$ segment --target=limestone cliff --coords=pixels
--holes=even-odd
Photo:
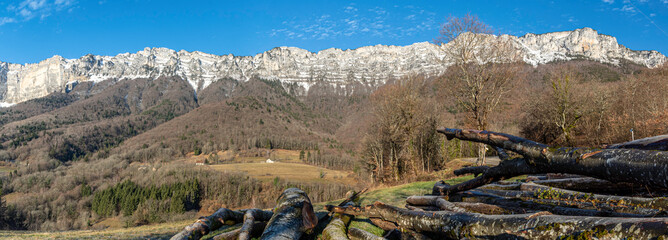
[[[352,50],[328,49],[316,53],[293,47],[278,47],[254,56],[213,55],[201,52],[176,51],[163,48],[147,48],[136,53],[126,53],[113,56],[86,55],[78,59],[68,59],[56,56],[35,64],[14,64],[0,62],[0,103],[16,103],[48,95],[53,92],[65,91],[80,82],[89,81],[97,82],[110,78],[122,79],[129,78],[167,76],[179,76],[188,81],[196,91],[203,89],[213,82],[223,78],[231,78],[243,81],[255,77],[280,80],[287,83],[296,83],[305,91],[318,80],[344,85],[354,81],[370,84],[380,84],[390,78],[398,78],[411,74],[437,75],[443,73],[447,67],[448,59],[442,48],[447,48],[448,44],[440,46],[425,42],[404,46],[367,46]],[[570,60],[574,58],[584,58],[617,65],[622,59],[649,67],[655,67],[665,62],[667,57],[656,51],[633,51],[617,43],[615,37],[599,34],[589,27],[572,31],[558,32],[542,34],[528,34],[521,37],[505,36],[516,43],[517,49],[525,62],[533,65],[542,64],[557,60]]]

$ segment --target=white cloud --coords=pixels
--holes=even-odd
[[[336,39],[342,37],[366,36],[383,37],[395,37],[412,36],[420,32],[433,30],[436,25],[435,17],[435,13],[423,10],[412,6],[403,8],[411,9],[409,13],[400,18],[402,20],[392,18],[397,16],[394,11],[398,11],[393,8],[387,9],[380,7],[376,7],[365,9],[360,9],[354,4],[350,4],[340,9],[339,13],[333,12],[332,15],[326,15],[306,17],[293,17],[292,20],[284,20],[279,28],[273,29],[266,34],[270,36],[291,39],[313,40]]]
[[[629,5],[625,5],[619,10],[621,11],[631,13],[635,13],[636,11],[634,7]]]
[[[13,18],[4,17],[0,17],[0,26],[1,26],[8,23],[13,23],[17,21]]]
[[[30,19],[28,18],[32,18],[32,12],[30,10],[26,9],[22,9],[19,11],[19,15],[20,15],[25,18]]]
[[[614,0],[603,0],[604,4],[605,3],[611,4],[614,3]]]
[[[349,6],[347,6],[344,11],[346,13],[353,13],[358,11],[359,10],[352,5]]]
[[[650,17],[654,17],[657,15],[654,13],[650,13],[649,15]]]
[[[76,0],[25,0],[16,5],[10,4],[7,8],[10,14],[14,14],[16,16],[10,17],[0,18],[1,25],[8,23],[13,23],[17,22],[28,21],[38,16],[40,20],[44,20],[53,14],[53,13],[65,10],[71,13],[72,8],[77,4]],[[7,19],[11,19],[11,21],[5,20]]]
[[[55,3],[57,5],[69,5],[73,2],[70,0],[56,0]]]
[[[32,10],[37,10],[45,6],[46,2],[46,0],[25,0],[20,4],[20,8],[25,8],[26,6]]]

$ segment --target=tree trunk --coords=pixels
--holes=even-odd
[[[483,166],[485,165],[486,149],[486,145],[484,144],[478,144],[478,157],[476,163],[477,166]]]
[[[668,151],[668,135],[661,135],[640,139],[633,141],[622,143],[610,145],[605,148],[612,149],[632,149],[651,150]]]
[[[256,226],[255,221],[256,219],[265,221],[268,219],[270,219],[273,214],[267,211],[263,211],[259,209],[248,209],[244,215],[242,228],[240,228],[238,239],[241,240],[247,240],[251,238],[251,234],[255,231],[254,227]]]
[[[439,196],[411,196],[406,199],[407,203],[414,206],[433,206],[440,210],[450,211],[455,212],[471,212],[487,214],[501,214],[510,213],[507,209],[494,205],[476,202],[477,203],[465,202],[450,202]]]
[[[533,181],[534,183],[550,187],[565,189],[576,191],[585,192],[620,194],[631,194],[638,193],[645,190],[642,186],[630,183],[614,183],[604,180],[588,177],[578,177],[576,178],[550,179]]]
[[[296,240],[300,238],[304,232],[309,231],[317,225],[317,219],[312,207],[311,202],[306,193],[299,189],[295,188],[289,188],[284,191],[279,198],[273,214],[266,227],[260,239],[291,239]]]
[[[213,237],[214,240],[235,240],[239,238],[239,235],[241,231],[241,228],[240,228],[227,232],[222,233]],[[254,222],[250,234],[251,238],[255,237],[255,238],[259,237],[266,226],[266,222]]]

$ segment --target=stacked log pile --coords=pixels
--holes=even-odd
[[[456,175],[475,174],[475,178],[457,185],[449,185],[441,180],[435,184],[431,195],[407,197],[405,209],[378,202],[362,207],[354,205],[359,193],[353,194],[338,206],[326,205],[329,215],[317,218],[307,195],[299,189],[288,189],[281,196],[273,212],[256,209],[235,211],[222,209],[210,216],[202,218],[171,239],[196,239],[225,224],[238,223],[243,225],[240,229],[218,235],[213,239],[249,239],[255,236],[264,239],[529,239],[668,239],[668,144],[668,135],[660,136],[598,148],[556,148],[511,135],[493,132],[444,128],[437,130],[447,137],[488,144],[497,150],[501,159],[499,166],[482,166],[468,167],[455,171]],[[378,227],[387,232],[381,237],[357,228],[347,227],[354,216],[365,216]],[[319,220],[329,221],[322,233],[312,232]],[[526,175],[515,181],[510,178]]]

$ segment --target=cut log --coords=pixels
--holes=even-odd
[[[459,212],[467,212],[467,210],[463,208],[457,206],[453,203],[446,200],[440,197],[432,196],[411,196],[406,199],[406,202],[412,205],[419,205],[423,206],[428,205],[437,207],[444,211]]]
[[[499,147],[494,147],[498,154],[500,161],[503,161],[511,159],[511,158],[507,152],[503,149]]]
[[[630,208],[649,208],[664,211],[668,210],[668,200],[664,197],[651,198],[633,197],[609,195],[593,194],[586,193],[550,187],[541,185],[534,183],[526,183],[521,184],[520,191],[529,192],[534,194],[542,192],[546,192],[548,194],[557,195],[561,198],[577,201],[577,200],[584,201],[593,201],[622,206],[626,206]]]
[[[613,182],[626,182],[637,183],[651,187],[668,188],[668,151],[661,151],[630,149],[571,148],[555,148],[512,135],[486,131],[453,129],[443,128],[437,130],[449,139],[456,138],[463,140],[483,143],[518,153],[524,157],[525,166],[532,168],[537,173],[568,173],[604,179]],[[513,169],[506,168],[509,174]]]
[[[586,202],[578,202],[559,200],[537,199],[533,198],[533,193],[528,193],[517,191],[506,191],[484,190],[480,189],[478,190],[471,190],[457,194],[452,197],[465,202],[484,203],[499,206],[514,213],[529,213],[541,211],[547,211],[557,215],[580,216],[618,217],[650,217],[656,215],[657,210],[635,209],[634,213],[617,212],[609,209],[596,208],[592,203]]]
[[[332,217],[331,221],[325,228],[322,235],[324,239],[339,240],[347,240],[348,238],[347,233],[346,235],[347,230],[347,226],[353,217],[349,215],[339,213],[335,213]],[[344,201],[346,204],[340,207],[354,206],[354,201]]]
[[[438,212],[421,212],[406,210],[376,202],[372,205],[364,207],[345,207],[327,206],[327,209],[333,212],[364,216],[382,219],[384,221],[395,223],[401,228],[413,230],[419,232],[429,232],[453,239],[472,238],[519,237],[516,232],[538,229],[545,231],[556,231],[549,226],[559,225],[564,227],[558,230],[560,234],[573,234],[597,228],[601,228],[611,233],[620,234],[627,238],[650,239],[668,234],[668,218],[608,218],[552,215],[548,213],[520,214],[506,215],[488,215],[472,213],[457,213],[444,211]]]
[[[352,220],[352,216],[344,214],[336,213],[332,216],[331,222],[325,227],[322,233],[323,239],[342,240],[348,240],[347,227],[351,220]],[[363,193],[367,191],[366,187],[365,189],[359,192],[352,191],[347,193],[347,198],[338,205],[341,207],[354,206],[359,203],[359,196]]]
[[[314,228],[317,224],[317,219],[310,200],[305,192],[297,188],[289,188],[284,191],[279,198],[273,214],[266,227],[260,239],[292,239],[297,240],[306,232]]]
[[[482,175],[468,181],[454,185],[448,185],[443,180],[436,183],[433,188],[432,195],[440,195],[447,196],[459,192],[475,188],[494,182],[522,175],[535,173],[539,172],[536,168],[527,164],[525,160],[521,158],[516,158],[510,160],[502,161],[499,165],[487,169]]]
[[[226,208],[221,208],[210,216],[202,217],[192,224],[186,227],[180,232],[173,236],[171,240],[199,239],[210,232],[216,230],[226,224],[240,223],[243,221],[244,215],[247,210],[234,211]],[[262,221],[268,221],[273,212],[260,210],[259,216],[264,216],[255,220]]]
[[[230,231],[218,234],[211,239],[215,240],[235,240],[239,238],[239,235],[241,231],[241,228],[237,228],[237,229]],[[252,224],[254,224],[251,229],[252,229],[250,233],[251,238],[255,238],[260,237],[265,227],[267,222],[257,222],[257,221]]]
[[[386,221],[380,218],[374,217],[369,217],[369,220],[376,226],[386,231],[390,231],[395,230],[398,228],[398,225],[395,223],[388,221]]]
[[[256,227],[255,221],[257,219],[261,221],[266,221],[272,217],[273,213],[268,211],[264,211],[259,209],[250,209],[245,212],[242,226],[240,229],[238,239],[241,240],[247,240],[251,238],[252,234],[255,230],[254,227]]]
[[[364,230],[357,228],[351,227],[348,232],[350,239],[357,240],[386,240],[386,238],[377,236]]]
[[[323,231],[323,236],[322,234],[323,239],[336,240],[347,240],[349,239],[346,233],[347,227],[350,217],[344,214],[338,214],[340,215],[344,215],[345,220],[340,217],[334,217]]]
[[[458,176],[461,175],[469,174],[473,174],[477,177],[478,175],[482,174],[487,171],[490,167],[488,166],[473,166],[469,167],[466,167],[453,171],[454,174]]]
[[[471,212],[487,214],[501,214],[512,213],[504,208],[494,205],[482,203],[458,202],[450,202],[438,196],[411,196],[406,199],[407,203],[413,206],[433,206],[438,210],[431,210],[436,211],[442,210],[456,212]],[[410,205],[406,207],[412,210]]]
[[[632,149],[651,150],[668,151],[668,135],[661,135],[635,140],[633,141],[606,146],[606,148],[611,149]]]
[[[644,192],[645,188],[639,185],[630,183],[613,183],[609,181],[588,177],[579,177],[575,178],[553,179],[533,181],[534,183],[551,187],[564,189],[583,192],[603,193],[612,194],[630,194]]]

